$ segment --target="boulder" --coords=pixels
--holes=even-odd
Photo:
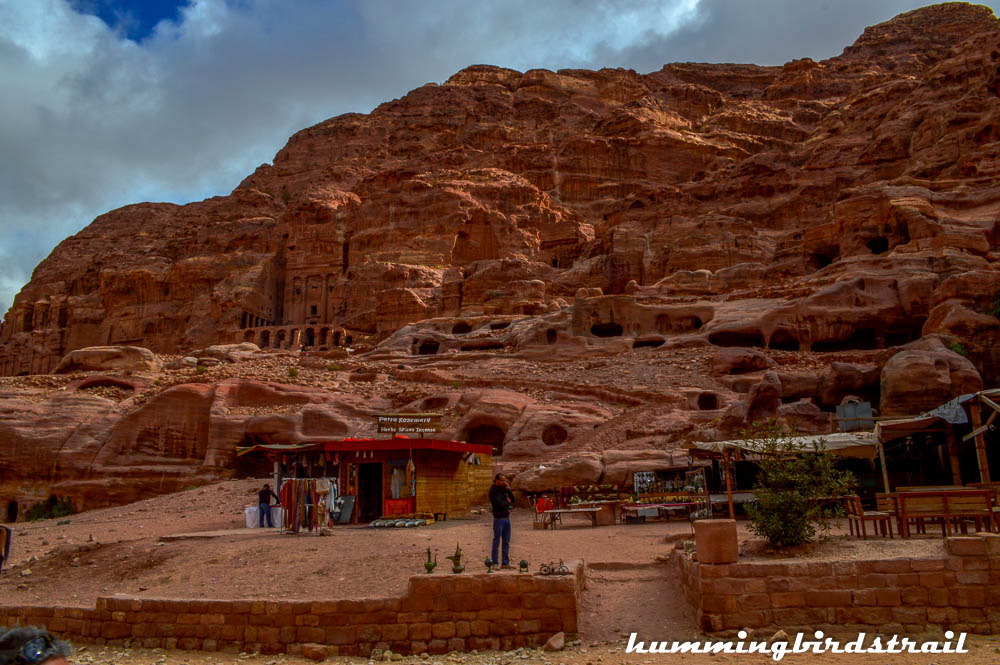
[[[101,346],[97,347],[88,347],[72,351],[65,356],[52,372],[56,374],[61,374],[82,371],[126,370],[135,371],[155,371],[159,369],[159,363],[152,351],[146,348],[131,346]]]
[[[260,352],[261,350],[256,344],[247,342],[236,344],[213,345],[196,351],[189,352],[189,356],[197,358],[201,364],[206,364],[205,359],[214,359],[220,362],[226,362],[230,363],[237,362],[251,358],[255,354]]]
[[[565,636],[564,632],[560,631],[549,638],[543,646],[543,650],[550,652],[563,650],[565,646]]]
[[[570,458],[566,458],[552,463],[544,464],[531,468],[516,475],[511,484],[512,490],[524,492],[539,492],[552,491],[560,487],[589,484],[597,484],[601,479],[603,468],[600,457],[595,453],[581,453]]]
[[[774,365],[773,361],[762,352],[749,348],[732,347],[721,349],[714,354],[711,361],[712,371],[715,376],[723,376],[735,374],[742,374],[765,370]]]
[[[983,380],[975,366],[965,357],[942,346],[936,350],[928,350],[924,348],[907,348],[892,356],[882,369],[880,409],[883,415],[916,415],[933,408],[957,396],[978,391],[983,388]]]
[[[747,407],[746,424],[750,425],[757,422],[762,422],[775,418],[782,403],[781,399],[782,391],[780,380],[776,372],[770,371],[764,374],[760,382],[750,389],[747,400]]]
[[[872,365],[859,365],[841,362],[833,362],[820,374],[816,397],[823,406],[834,407],[842,402],[845,395],[869,392],[874,392],[879,385],[880,376],[879,367]]]

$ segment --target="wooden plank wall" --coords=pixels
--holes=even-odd
[[[416,474],[416,512],[457,514],[466,512],[471,506],[487,502],[488,489],[492,483],[492,460],[490,456],[479,455],[480,465],[469,465],[461,455],[448,453],[415,454]]]

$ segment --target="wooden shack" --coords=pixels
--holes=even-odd
[[[389,439],[360,439],[352,438],[294,445],[260,444],[237,448],[237,456],[265,458],[272,463],[276,474],[286,477],[336,478],[339,495],[356,497],[351,523],[362,523],[393,515],[432,514],[445,517],[465,513],[474,505],[486,503],[492,477],[492,447],[440,439],[414,439],[399,436]]]

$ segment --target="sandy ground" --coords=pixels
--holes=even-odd
[[[0,576],[0,597],[7,604],[58,604],[92,607],[96,597],[118,593],[160,598],[244,598],[331,599],[402,595],[410,575],[422,573],[428,546],[437,556],[441,575],[451,563],[443,558],[460,545],[468,557],[468,571],[482,570],[492,535],[489,514],[407,529],[335,528],[333,536],[279,534],[275,529],[245,529],[244,507],[254,502],[260,481],[229,481],[120,507],[92,511],[60,520],[15,524],[11,565]],[[581,626],[583,645],[554,655],[531,650],[504,654],[458,654],[430,658],[428,664],[458,662],[504,665],[520,661],[573,665],[674,662],[751,663],[772,661],[759,656],[623,654],[624,640],[633,631],[646,640],[698,639],[692,613],[681,595],[673,566],[664,563],[677,541],[691,536],[687,522],[659,522],[591,528],[588,521],[568,518],[559,530],[533,530],[531,513],[518,509],[513,516],[512,560],[527,559],[534,571],[541,562],[583,559],[590,566]],[[907,541],[872,538],[863,542],[836,533],[829,541],[797,553],[811,559],[855,557],[932,556],[942,552],[941,538],[932,536]],[[252,663],[261,665],[306,662],[292,657],[125,650],[90,647],[76,653],[75,663]],[[856,662],[860,664],[997,662],[999,639],[971,637],[974,654],[925,656],[787,656],[782,662]],[[754,548],[753,558],[771,556]],[[740,526],[741,540],[752,537]],[[344,657],[343,662],[368,662]]]

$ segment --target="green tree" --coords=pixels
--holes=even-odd
[[[795,447],[788,436],[782,433],[772,422],[744,433],[744,437],[752,442],[750,446],[761,454],[760,471],[753,490],[754,500],[746,506],[752,532],[768,541],[775,548],[789,547],[812,542],[818,534],[829,531],[832,518],[841,515],[840,506],[829,498],[845,495],[856,485],[856,478],[849,471],[841,471],[835,467],[836,457],[820,443],[809,450],[803,451]]]

